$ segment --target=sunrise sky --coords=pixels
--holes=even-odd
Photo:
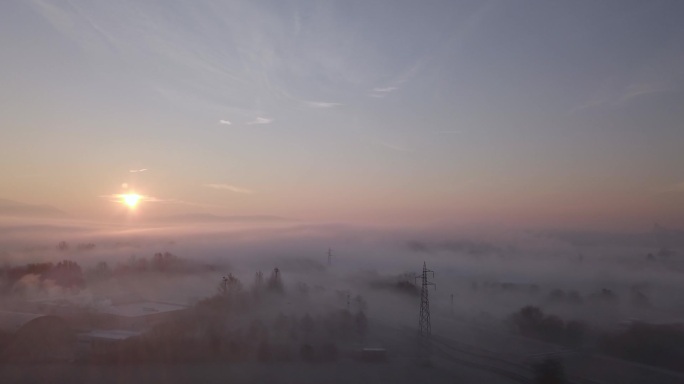
[[[407,223],[436,221],[499,222],[518,225],[647,227],[655,223],[684,226],[684,1],[397,1],[85,1],[0,1],[0,198],[31,204],[50,204],[76,217],[109,220],[128,208],[141,217],[197,212],[231,215],[267,214],[308,220]],[[138,194],[143,197],[126,209],[121,194]]]

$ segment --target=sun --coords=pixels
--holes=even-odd
[[[128,206],[129,208],[133,209],[137,206],[141,199],[141,196],[137,194],[132,193],[130,194],[123,194],[121,195],[122,203]]]

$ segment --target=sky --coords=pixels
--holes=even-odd
[[[0,198],[57,207],[75,217],[109,220],[132,214],[139,218],[186,213],[233,215],[270,215],[329,222],[400,223],[449,222],[565,227],[648,228],[655,223],[684,227],[684,22],[684,1],[669,1],[383,1],[153,1],[8,0],[0,2]],[[133,212],[127,212],[117,195],[135,192],[143,197]]]

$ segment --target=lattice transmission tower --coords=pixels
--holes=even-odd
[[[430,340],[431,334],[430,305],[429,307],[429,286],[433,286],[436,290],[436,284],[428,280],[428,274],[431,274],[431,277],[434,278],[434,271],[427,269],[425,261],[424,263],[422,273],[420,276],[416,276],[416,279],[421,278],[421,300],[419,318],[419,340],[418,351],[420,359],[428,361],[431,354],[431,344]]]

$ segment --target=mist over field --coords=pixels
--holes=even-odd
[[[503,317],[524,304],[540,304],[560,313],[598,322],[597,314],[542,299],[555,289],[570,290],[586,296],[607,288],[629,298],[630,289],[641,289],[658,308],[675,312],[663,312],[661,320],[672,319],[682,315],[682,301],[673,293],[682,288],[684,265],[679,259],[662,252],[681,253],[682,233],[658,227],[642,233],[624,234],[590,232],[527,231],[442,225],[414,227],[365,226],[338,224],[290,222],[252,223],[192,222],[130,225],[98,224],[75,220],[4,219],[1,223],[2,244],[1,263],[22,264],[66,259],[76,261],[85,269],[94,268],[99,262],[107,262],[111,267],[128,263],[137,258],[148,258],[158,252],[169,252],[187,261],[190,273],[172,277],[152,276],[125,288],[138,290],[143,294],[185,303],[212,294],[221,276],[230,273],[248,283],[257,271],[268,272],[277,266],[290,285],[301,282],[314,286],[324,285],[331,290],[353,290],[372,295],[397,294],[390,289],[382,290],[380,282],[392,283],[404,274],[417,274],[425,261],[436,272],[435,281],[439,286],[432,296],[437,305],[447,308],[452,292],[456,298],[455,309],[471,315],[486,311]],[[536,293],[487,291],[486,284],[506,284],[537,287]],[[624,297],[623,303],[608,315],[615,320],[628,318],[639,313]],[[62,240],[71,247],[60,251],[57,246]],[[332,250],[331,265],[327,258],[328,249]],[[655,311],[651,316],[661,317]]]

